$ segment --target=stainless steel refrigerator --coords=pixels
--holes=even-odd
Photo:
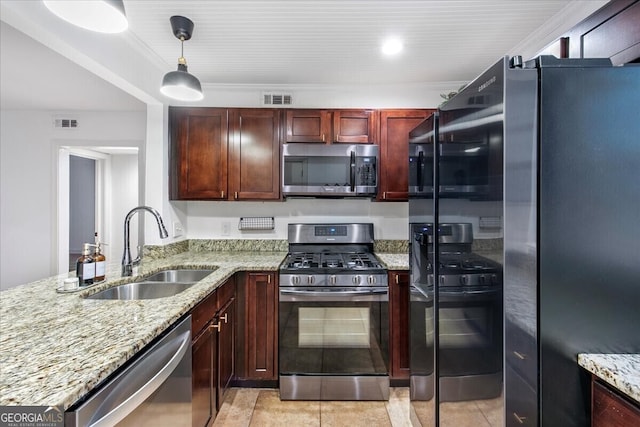
[[[578,353],[640,353],[640,151],[640,65],[612,67],[608,59],[558,59],[546,55],[523,63],[518,57],[501,59],[440,108],[437,116],[412,131],[410,151],[411,349],[411,416],[415,425],[430,426],[453,422],[461,426],[476,426],[479,421],[493,425],[586,426],[589,422],[590,399],[589,375],[577,365]],[[473,253],[488,256],[501,265],[501,305],[481,316],[475,308],[463,309],[457,319],[460,338],[468,331],[474,339],[451,341],[450,316],[443,312],[450,292],[441,285],[451,282],[446,264],[448,259],[448,227],[449,223],[471,223]],[[472,350],[467,357],[486,361],[489,353],[476,350],[479,343],[500,351],[500,377],[479,362],[473,370],[454,372],[446,345]],[[466,279],[458,275],[463,290]],[[496,337],[503,345],[495,347]]]
[[[640,353],[640,74],[640,66],[612,67],[608,60],[558,60],[552,57],[541,57],[523,64],[522,68],[509,68],[505,60],[505,268],[505,367],[506,425],[535,425],[588,426],[590,397],[589,376],[576,365],[578,353]]]

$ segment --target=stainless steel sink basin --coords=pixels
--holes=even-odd
[[[93,294],[86,297],[88,299],[129,300],[136,300],[151,299],[167,297],[176,295],[184,291],[216,270],[215,269],[172,269],[160,271],[152,275],[137,282],[119,285]]]
[[[178,282],[184,283],[189,282],[196,282],[201,280],[216,270],[214,269],[172,269],[160,271],[144,279],[145,281],[158,282],[169,282],[173,283]]]
[[[153,282],[145,281],[126,284],[113,287],[88,296],[87,299],[131,300],[153,299],[167,297],[176,295],[194,285],[196,282],[187,283],[173,282]]]

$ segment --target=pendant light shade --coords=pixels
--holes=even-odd
[[[169,72],[164,76],[161,89],[161,93],[168,97],[178,100],[187,101],[198,101],[203,99],[203,95],[200,82],[196,77],[188,73],[186,65],[178,64],[178,70]]]
[[[122,0],[43,0],[46,7],[54,14],[68,22],[85,29],[97,32],[106,33],[117,33],[125,31],[128,27],[128,22],[126,17],[124,5]]]
[[[184,41],[190,39],[193,31],[194,25],[192,21],[185,17],[179,16],[172,16],[170,20],[174,36],[181,41],[181,55],[178,61],[178,66],[177,71],[172,71],[165,74],[160,91],[166,96],[181,101],[198,101],[204,98],[199,80],[194,76],[188,72],[186,60],[183,54]]]

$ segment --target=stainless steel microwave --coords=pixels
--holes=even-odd
[[[285,197],[296,196],[323,197],[374,197],[377,193],[377,170],[379,150],[378,145],[364,144],[337,144],[291,143],[283,144],[282,157],[282,192]]]

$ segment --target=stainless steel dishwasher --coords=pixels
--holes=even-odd
[[[70,408],[65,414],[65,426],[81,427],[90,426],[155,426],[191,426],[192,377],[191,340],[191,315],[181,321],[141,355],[118,374],[102,386],[84,402]]]

